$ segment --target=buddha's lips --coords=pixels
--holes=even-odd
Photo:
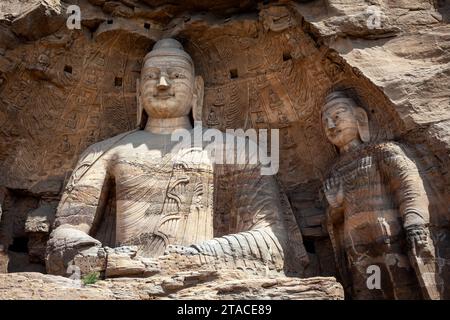
[[[329,130],[328,131],[328,135],[333,138],[337,136],[337,135],[341,133],[341,130],[335,129],[331,129]]]
[[[168,99],[172,97],[175,97],[175,94],[157,94],[152,96],[154,97],[152,98],[161,99]]]

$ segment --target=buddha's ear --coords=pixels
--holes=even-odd
[[[144,112],[141,101],[140,81],[139,78],[137,78],[136,83],[136,90],[137,110],[137,122],[136,124],[138,129],[144,129],[146,124],[147,118],[144,114]]]
[[[140,82],[139,78],[137,79],[136,80],[136,91],[137,109],[137,127],[139,128],[141,127],[142,117],[142,111],[141,99],[140,86]]]
[[[200,76],[196,76],[195,79],[193,98],[192,104],[193,112],[193,117],[194,121],[202,121],[203,102],[204,94],[204,82],[202,77]]]
[[[370,141],[370,133],[368,117],[366,112],[363,108],[359,107],[358,107],[354,109],[356,118],[357,119],[358,129],[359,134],[362,141],[362,142],[366,142],[365,143]]]

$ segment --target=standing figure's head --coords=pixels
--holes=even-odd
[[[184,51],[182,45],[176,40],[168,38],[160,40],[156,43],[151,51],[145,56],[140,80],[137,85],[138,113],[138,126],[143,128],[148,117],[156,119],[165,119],[183,117],[189,115],[192,108],[194,120],[201,120],[201,115],[203,99],[203,81],[201,77],[195,77],[195,74],[193,62],[189,54]]]
[[[339,148],[340,151],[346,151],[352,146],[358,145],[363,142],[369,142],[370,138],[368,119],[367,114],[363,108],[357,106],[356,102],[343,91],[335,91],[327,95],[325,103],[322,108],[322,124],[326,135],[329,141]]]

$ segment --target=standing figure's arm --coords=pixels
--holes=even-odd
[[[382,175],[389,182],[391,189],[395,195],[395,199],[399,205],[399,209],[403,222],[403,226],[407,233],[408,240],[415,250],[416,246],[420,249],[427,245],[428,226],[429,222],[428,199],[421,176],[416,165],[407,155],[401,146],[395,143],[387,143],[382,146],[380,158]]]

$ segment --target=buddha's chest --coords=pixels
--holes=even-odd
[[[142,254],[150,256],[161,255],[168,244],[188,244],[212,238],[213,230],[213,166],[204,159],[196,159],[195,152],[188,152],[184,154],[172,153],[160,154],[150,152],[144,156],[131,153],[125,156],[117,157],[112,163],[111,171],[115,182],[117,218],[117,239],[120,244],[127,244],[138,245]]]
[[[374,187],[379,187],[381,182],[380,168],[376,156],[369,154],[363,154],[357,157],[341,159],[335,167],[332,174],[335,176],[339,177],[343,185],[344,192],[348,194],[363,193],[368,193]]]
[[[127,205],[140,203],[142,207],[147,207],[146,214],[177,213],[188,213],[191,205],[197,203],[202,206],[209,206],[212,201],[213,177],[214,166],[205,158],[193,151],[189,152],[178,152],[164,153],[159,150],[150,150],[146,152],[134,152],[122,153],[112,160],[110,170],[114,178],[117,202],[125,201]]]

